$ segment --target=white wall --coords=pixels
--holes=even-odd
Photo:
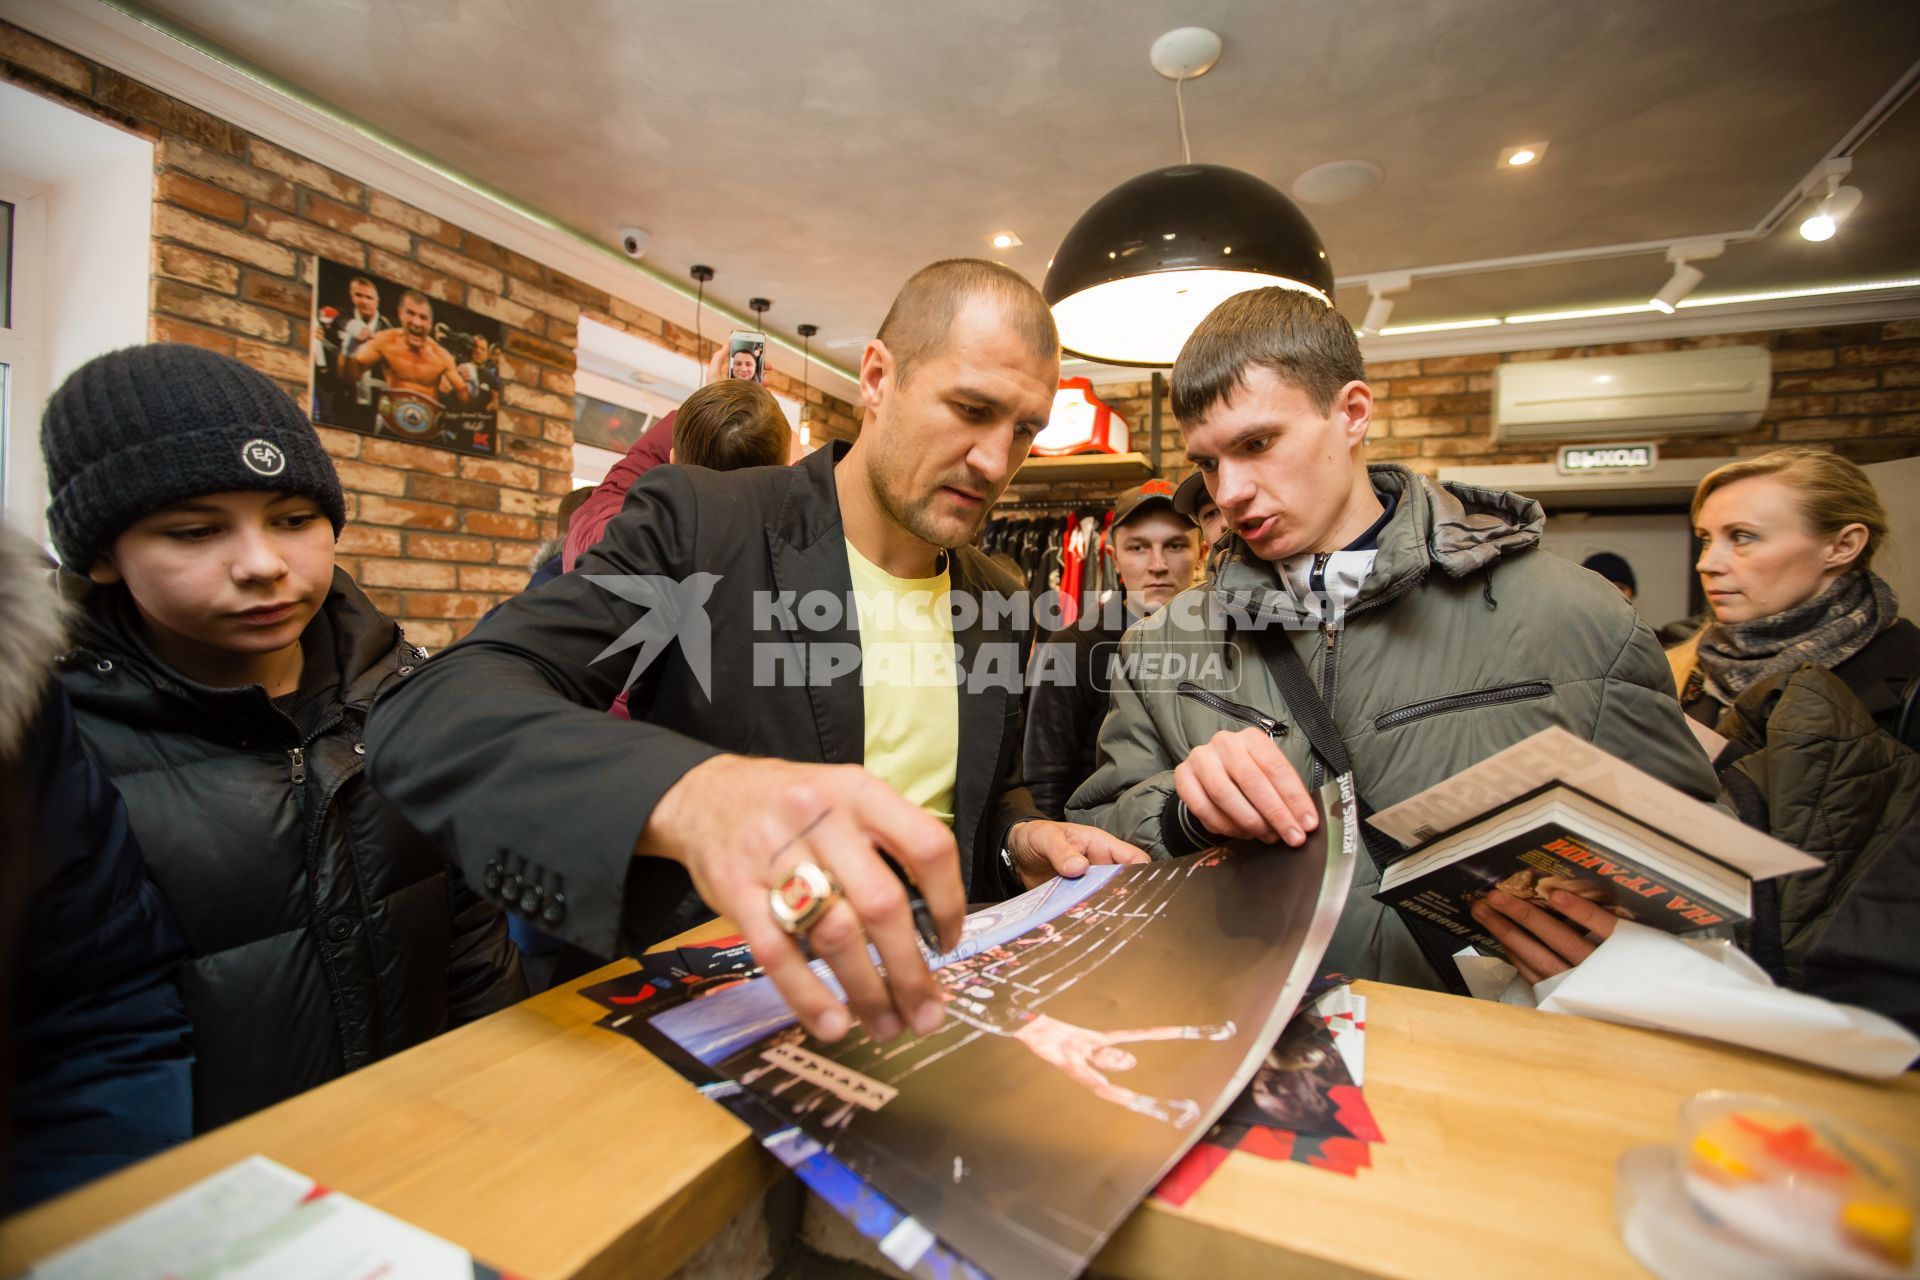
[[[70,372],[96,355],[148,339],[152,202],[152,148],[142,143],[130,160],[114,160],[52,187],[48,193],[47,340],[50,386],[57,386]]]
[[[27,210],[39,228],[37,243],[15,243],[15,265],[31,269],[37,283],[0,342],[0,356],[14,366],[5,407],[4,490],[0,490],[0,512],[11,526],[44,541],[45,481],[37,431],[46,395],[75,368],[97,354],[148,340],[154,147],[149,142],[16,87],[0,83],[0,189]]]
[[[1684,513],[1613,515],[1602,512],[1551,514],[1547,519],[1542,544],[1548,550],[1577,564],[1597,552],[1612,552],[1626,559],[1638,581],[1634,606],[1654,629],[1686,616],[1689,589],[1693,574],[1688,518]]]
[[[1920,456],[1866,465],[1862,468],[1873,482],[1889,517],[1890,535],[1885,547],[1875,552],[1873,569],[1887,580],[1900,602],[1902,614],[1910,618],[1920,617],[1920,503],[1913,499],[1920,491]]]

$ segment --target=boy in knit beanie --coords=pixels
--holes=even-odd
[[[227,1122],[512,1002],[525,989],[501,913],[465,887],[439,850],[402,821],[366,781],[363,723],[374,698],[425,658],[334,563],[334,541],[346,521],[343,489],[313,427],[280,387],[238,361],[191,346],[158,344],[103,355],[76,370],[47,403],[42,435],[52,497],[48,521],[63,564],[62,585],[82,606],[75,647],[61,673],[90,753],[120,788],[153,876],[188,942],[179,985],[195,1030],[195,1129]]]

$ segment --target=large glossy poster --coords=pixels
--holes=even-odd
[[[935,962],[950,1017],[931,1035],[876,1043],[858,1027],[838,1044],[815,1041],[794,1022],[767,981],[752,981],[661,1013],[650,1026],[723,1077],[729,1078],[972,1263],[1000,1278],[1073,1276],[1249,1080],[1312,980],[1345,900],[1357,836],[1351,804],[1330,787],[1322,801],[1329,818],[1304,849],[1238,847],[1134,867],[1099,867],[971,920],[963,947]]]

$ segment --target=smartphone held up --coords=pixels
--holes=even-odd
[[[727,376],[765,384],[765,354],[766,338],[764,333],[751,331],[735,330],[729,336]]]

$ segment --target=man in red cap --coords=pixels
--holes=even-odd
[[[1068,796],[1096,769],[1095,744],[1107,708],[1108,668],[1127,626],[1157,609],[1193,583],[1198,552],[1195,520],[1175,509],[1175,487],[1167,480],[1153,479],[1123,493],[1116,502],[1110,536],[1123,594],[1105,599],[1071,626],[1048,637],[1034,654],[1024,747],[1026,781],[1037,808],[1052,817],[1063,813]]]

